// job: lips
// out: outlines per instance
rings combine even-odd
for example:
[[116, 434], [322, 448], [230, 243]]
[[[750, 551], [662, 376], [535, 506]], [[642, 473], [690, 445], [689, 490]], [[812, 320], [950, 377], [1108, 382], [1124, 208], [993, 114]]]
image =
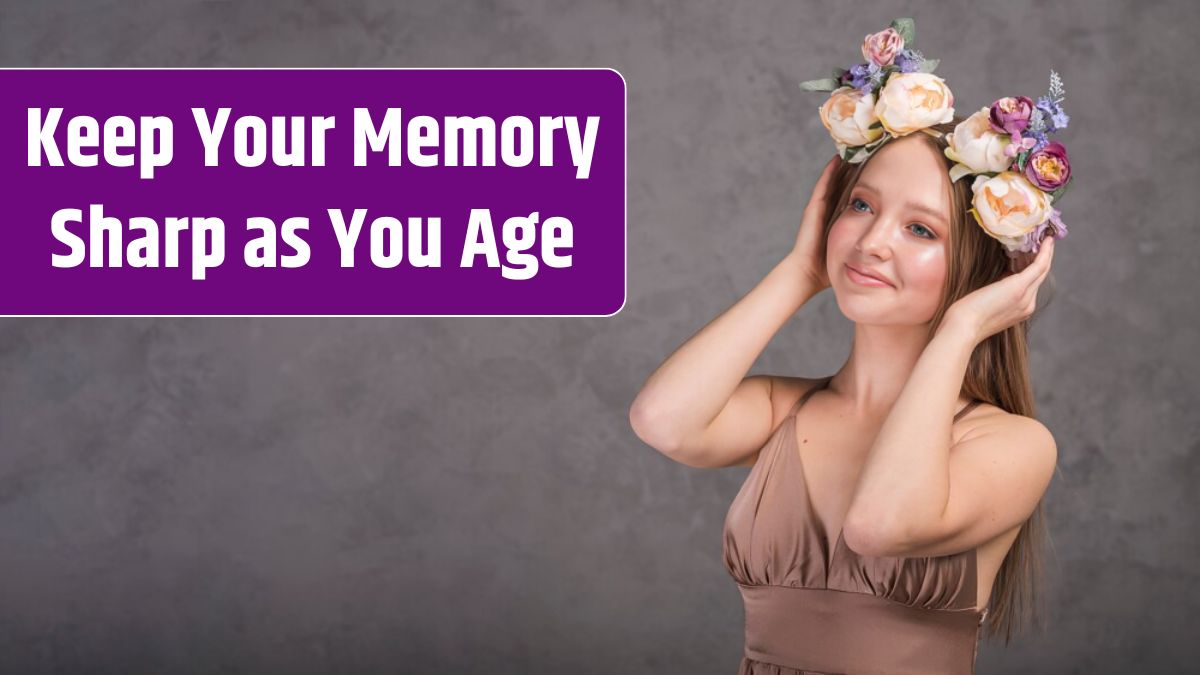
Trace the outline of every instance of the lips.
[[889, 286], [895, 286], [889, 280], [876, 273], [846, 263], [846, 267], [851, 270], [857, 275], [873, 279]]

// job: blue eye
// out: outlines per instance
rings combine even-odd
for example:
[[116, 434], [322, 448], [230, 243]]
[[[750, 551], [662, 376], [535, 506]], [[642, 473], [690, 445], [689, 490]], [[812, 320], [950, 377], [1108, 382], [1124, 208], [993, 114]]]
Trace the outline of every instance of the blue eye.
[[932, 239], [936, 238], [932, 231], [922, 225], [918, 223], [913, 223], [914, 226], [924, 231], [929, 232], [929, 236], [921, 235], [917, 235], [922, 237], [927, 238]]
[[[918, 234], [919, 237], [929, 239], [937, 239], [936, 235], [928, 228], [918, 223], [913, 223], [914, 226], [929, 234]], [[866, 206], [866, 203], [858, 197], [853, 197], [850, 201], [849, 206], [856, 212], [861, 212], [856, 206], [856, 204], [860, 203]]]

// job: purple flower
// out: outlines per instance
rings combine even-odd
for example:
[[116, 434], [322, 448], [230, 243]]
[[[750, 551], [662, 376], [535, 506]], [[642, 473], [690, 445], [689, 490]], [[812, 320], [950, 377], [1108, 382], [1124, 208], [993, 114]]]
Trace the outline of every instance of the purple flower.
[[904, 49], [901, 53], [896, 56], [894, 63], [900, 70], [900, 72], [905, 73], [916, 72], [920, 65], [920, 61], [911, 49]]
[[870, 94], [878, 84], [882, 74], [882, 68], [872, 62], [866, 62], [852, 66], [849, 71], [850, 80], [848, 84], [853, 87], [859, 89], [863, 95]]
[[1057, 110], [1057, 106], [1046, 97], [1044, 96], [1039, 98], [1036, 105], [1037, 109], [1041, 112], [1043, 120], [1046, 126], [1046, 133], [1052, 133], [1056, 130], [1053, 118]]
[[1043, 96], [1038, 99], [1037, 106], [1043, 113], [1043, 118], [1048, 120], [1048, 125], [1047, 132], [1055, 132], [1068, 126], [1069, 121], [1069, 117], [1058, 104], [1053, 102], [1047, 96]]
[[1034, 138], [1036, 141], [1031, 150], [1032, 152], [1036, 152], [1048, 144], [1047, 136], [1045, 131], [1031, 131], [1027, 130], [1025, 133], [1026, 136]]
[[868, 82], [869, 74], [868, 63], [861, 63], [851, 66], [844, 77], [848, 78], [848, 84], [853, 87], [857, 88], [861, 88]]
[[1012, 144], [1021, 144], [1020, 133], [1028, 127], [1034, 105], [1032, 99], [1022, 96], [1017, 97], [1003, 97], [993, 103], [990, 110], [990, 120], [992, 127], [996, 132], [1010, 135]]
[[1052, 122], [1056, 130], [1066, 128], [1069, 122], [1069, 116], [1059, 107], [1057, 111], [1052, 117]]
[[1050, 237], [1059, 240], [1066, 238], [1068, 233], [1066, 225], [1062, 222], [1060, 211], [1052, 207], [1050, 216], [1042, 223], [1026, 234], [1018, 250], [1037, 254], [1043, 240], [1043, 234], [1050, 230]]
[[1052, 192], [1060, 187], [1070, 180], [1071, 170], [1065, 147], [1057, 141], [1051, 141], [1031, 153], [1026, 162], [1024, 172], [1026, 178], [1038, 188], [1047, 192]]

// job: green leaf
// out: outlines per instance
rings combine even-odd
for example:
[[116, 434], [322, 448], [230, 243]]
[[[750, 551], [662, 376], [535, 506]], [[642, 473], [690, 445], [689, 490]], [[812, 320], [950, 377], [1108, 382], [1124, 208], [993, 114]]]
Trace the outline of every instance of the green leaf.
[[837, 81], [831, 78], [825, 78], [821, 79], [809, 80], [799, 84], [800, 88], [807, 91], [832, 91], [838, 88], [840, 85]]
[[835, 67], [833, 71], [833, 79], [840, 82], [840, 79], [844, 74], [848, 72], [848, 70], [840, 67]]
[[926, 59], [921, 62], [918, 68], [917, 72], [932, 73], [940, 62], [940, 59]]
[[911, 18], [899, 18], [891, 22], [891, 27], [897, 31], [903, 39], [906, 47], [911, 47], [915, 40], [915, 21]]

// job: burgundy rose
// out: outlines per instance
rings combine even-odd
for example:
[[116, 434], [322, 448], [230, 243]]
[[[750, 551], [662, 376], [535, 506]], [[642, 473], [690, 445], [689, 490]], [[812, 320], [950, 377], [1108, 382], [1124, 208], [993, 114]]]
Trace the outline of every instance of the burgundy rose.
[[994, 131], [1010, 135], [1017, 142], [1020, 133], [1028, 127], [1034, 104], [1030, 98], [1024, 96], [1000, 98], [992, 104], [990, 111], [990, 121]]
[[1066, 183], [1070, 178], [1071, 170], [1065, 146], [1056, 141], [1051, 141], [1039, 149], [1031, 153], [1026, 163], [1024, 173], [1027, 179], [1036, 186], [1046, 192], [1052, 192]]

